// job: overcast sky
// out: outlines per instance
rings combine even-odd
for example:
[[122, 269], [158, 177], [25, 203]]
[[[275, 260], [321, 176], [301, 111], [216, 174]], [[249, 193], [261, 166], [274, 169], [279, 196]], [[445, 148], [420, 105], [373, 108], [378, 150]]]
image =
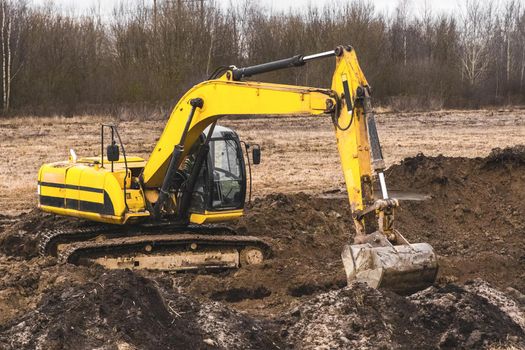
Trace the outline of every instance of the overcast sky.
[[[78, 14], [84, 13], [91, 8], [100, 6], [102, 14], [109, 15], [113, 7], [122, 1], [135, 3], [140, 2], [150, 3], [154, 0], [29, 0], [32, 4], [41, 5], [50, 2], [52, 2], [61, 7], [64, 11], [68, 12], [73, 11]], [[309, 4], [315, 4], [320, 6], [333, 0], [253, 0], [272, 10], [286, 10], [290, 8], [299, 8], [307, 6]], [[448, 12], [456, 10], [459, 3], [463, 0], [409, 0], [413, 9], [416, 14], [425, 2], [429, 3], [434, 12]], [[382, 12], [385, 11], [390, 12], [397, 4], [399, 0], [372, 0], [378, 10]], [[245, 1], [243, 0], [215, 0], [220, 4], [227, 6], [230, 2], [235, 3]], [[338, 1], [345, 1], [343, 0], [335, 0]]]

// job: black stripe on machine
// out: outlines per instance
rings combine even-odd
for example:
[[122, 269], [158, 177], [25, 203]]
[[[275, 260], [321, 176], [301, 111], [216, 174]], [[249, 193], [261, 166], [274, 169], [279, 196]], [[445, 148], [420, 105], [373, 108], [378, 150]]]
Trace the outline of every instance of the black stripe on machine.
[[348, 82], [347, 80], [343, 80], [343, 82], [344, 96], [347, 108], [347, 111], [350, 112], [353, 110], [353, 105], [351, 99], [350, 91]]
[[103, 193], [105, 189], [82, 186], [73, 185], [69, 184], [54, 183], [48, 182], [40, 182], [39, 180], [38, 184], [41, 186], [70, 189], [77, 190], [92, 192], [99, 193]]
[[70, 209], [101, 214], [110, 215], [115, 215], [114, 207], [112, 202], [107, 192], [104, 191], [104, 202], [100, 203], [57, 197], [39, 195], [39, 200], [41, 205], [49, 206], [53, 207]]
[[79, 200], [66, 198], [65, 200], [66, 202], [66, 208], [69, 209], [79, 210]]
[[41, 195], [39, 199], [41, 205], [63, 208], [65, 207], [65, 202], [64, 198], [55, 197], [47, 196], [43, 196]]

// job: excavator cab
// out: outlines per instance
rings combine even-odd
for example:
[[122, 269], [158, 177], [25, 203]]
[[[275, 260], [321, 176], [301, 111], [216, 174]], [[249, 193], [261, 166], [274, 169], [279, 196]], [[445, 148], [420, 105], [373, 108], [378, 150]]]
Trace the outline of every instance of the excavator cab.
[[[214, 212], [234, 211], [243, 209], [246, 195], [246, 185], [247, 181], [244, 156], [243, 158], [241, 143], [238, 135], [231, 129], [216, 125], [209, 141], [209, 150], [205, 162], [200, 171], [193, 190], [190, 211], [191, 213], [202, 214]], [[204, 132], [205, 136], [209, 131], [209, 128]]]
[[[188, 213], [190, 223], [199, 224], [227, 221], [243, 215], [246, 198], [248, 193], [247, 178], [250, 177], [250, 186], [249, 190], [251, 196], [251, 164], [260, 164], [260, 147], [242, 142], [235, 131], [226, 127], [216, 125], [205, 129], [198, 142], [189, 153], [183, 162], [179, 172], [185, 172], [186, 183], [182, 184], [178, 190], [179, 194], [177, 200], [179, 208], [185, 208], [185, 199], [182, 197], [188, 193], [188, 187], [191, 194]], [[199, 152], [204, 152], [202, 164], [197, 161]], [[253, 148], [252, 163], [247, 151], [249, 148]], [[246, 150], [246, 159], [243, 153], [243, 143]]]

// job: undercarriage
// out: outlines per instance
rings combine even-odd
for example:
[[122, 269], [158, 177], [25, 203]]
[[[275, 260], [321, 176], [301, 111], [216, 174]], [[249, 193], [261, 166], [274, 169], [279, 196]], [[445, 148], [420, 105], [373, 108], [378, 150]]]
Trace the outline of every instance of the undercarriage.
[[81, 265], [88, 265], [97, 264], [110, 269], [126, 269], [173, 270], [224, 269], [262, 263], [270, 254], [269, 246], [262, 240], [256, 237], [238, 235], [232, 229], [218, 226], [192, 226], [160, 225], [129, 227], [99, 226], [74, 230], [56, 230], [46, 231], [42, 234], [39, 248], [41, 254], [56, 256], [60, 262]]

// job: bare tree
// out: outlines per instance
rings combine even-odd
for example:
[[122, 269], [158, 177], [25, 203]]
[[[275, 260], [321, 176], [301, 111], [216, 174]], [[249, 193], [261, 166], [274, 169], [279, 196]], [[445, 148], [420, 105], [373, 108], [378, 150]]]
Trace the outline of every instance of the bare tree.
[[462, 74], [467, 80], [470, 86], [474, 87], [486, 71], [490, 63], [489, 39], [493, 29], [493, 16], [492, 18], [493, 5], [492, 1], [484, 3], [479, 0], [465, 0], [464, 6], [460, 14], [460, 23], [461, 25], [459, 38], [460, 52], [460, 58], [462, 66]]
[[403, 59], [403, 65], [407, 67], [407, 44], [408, 46], [407, 39], [407, 34], [410, 6], [410, 0], [399, 0], [396, 9], [396, 22], [399, 23], [402, 35]]
[[510, 83], [511, 65], [511, 48], [512, 34], [515, 30], [516, 21], [515, 18], [515, 14], [519, 7], [518, 3], [514, 0], [508, 0], [505, 5], [503, 16], [503, 30], [505, 45], [505, 76], [507, 87]]
[[2, 41], [1, 45], [2, 49], [2, 78], [3, 96], [2, 100], [4, 114], [10, 110], [11, 103], [12, 87], [13, 81], [24, 65], [23, 58], [17, 57], [20, 50], [20, 41], [22, 29], [21, 26], [24, 21], [25, 5], [25, 1], [20, 1], [16, 6], [7, 0], [2, 0], [0, 4], [0, 9], [2, 12], [0, 41]]
[[2, 60], [2, 75], [3, 97], [3, 109], [6, 113], [9, 109], [10, 86], [11, 80], [10, 68], [11, 64], [11, 47], [10, 43], [11, 31], [12, 25], [10, 17], [8, 13], [9, 9], [7, 2], [4, 0], [2, 0], [1, 4], [2, 18], [1, 22]]
[[519, 88], [519, 92], [522, 96], [524, 92], [523, 90], [524, 86], [525, 70], [525, 9], [523, 12], [519, 13], [517, 17], [518, 17], [517, 22], [517, 34], [518, 38], [517, 42], [521, 44], [521, 54], [520, 73]]

